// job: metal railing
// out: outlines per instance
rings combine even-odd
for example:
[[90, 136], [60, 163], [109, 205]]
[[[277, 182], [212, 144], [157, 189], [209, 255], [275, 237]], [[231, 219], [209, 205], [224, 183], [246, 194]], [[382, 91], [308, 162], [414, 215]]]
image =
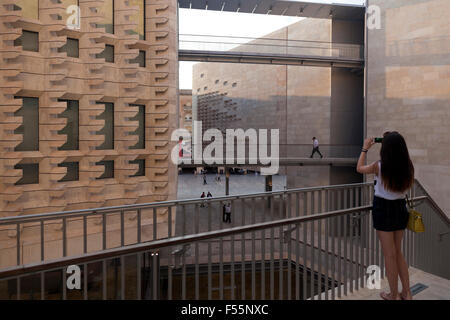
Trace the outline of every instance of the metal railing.
[[[139, 243], [169, 238], [176, 236], [223, 229], [229, 226], [223, 222], [222, 210], [225, 203], [231, 203], [232, 219], [237, 225], [247, 225], [251, 223], [249, 208], [256, 202], [256, 211], [255, 222], [280, 219], [288, 215], [287, 209], [296, 208], [307, 215], [317, 213], [332, 207], [328, 194], [339, 194], [339, 198], [331, 200], [342, 203], [344, 209], [369, 204], [370, 200], [368, 195], [372, 193], [373, 187], [372, 183], [357, 183], [355, 184], [293, 189], [283, 191], [211, 198], [207, 200], [201, 199], [192, 199], [89, 209], [22, 216], [0, 218], [0, 270], [2, 268], [99, 251]], [[274, 207], [275, 215], [269, 218], [262, 214], [265, 208]]]
[[[348, 209], [336, 209], [344, 205], [338, 188], [327, 194], [333, 204], [327, 212], [308, 215], [288, 203], [287, 217], [256, 223], [256, 201], [252, 201], [251, 224], [236, 226], [234, 218], [229, 228], [181, 236], [102, 251], [74, 257], [10, 268], [0, 272], [0, 298], [5, 299], [248, 299], [335, 299], [364, 287], [367, 279], [366, 268], [370, 265], [380, 265], [384, 277], [383, 258], [370, 217], [370, 204]], [[66, 284], [68, 279], [67, 268], [74, 265], [80, 268], [80, 289], [68, 289]], [[410, 237], [406, 235], [403, 250], [408, 263], [412, 262]], [[275, 205], [270, 207], [264, 206], [265, 217], [276, 218]], [[429, 200], [426, 196], [412, 198], [415, 202]], [[277, 195], [281, 198], [285, 195], [281, 193]]]
[[254, 55], [277, 56], [306, 57], [315, 57], [338, 58], [344, 60], [352, 60], [363, 61], [363, 46], [356, 44], [349, 44], [319, 41], [299, 40], [268, 38], [267, 37], [259, 38], [203, 35], [179, 34], [179, 51], [192, 51], [219, 52], [231, 54]]

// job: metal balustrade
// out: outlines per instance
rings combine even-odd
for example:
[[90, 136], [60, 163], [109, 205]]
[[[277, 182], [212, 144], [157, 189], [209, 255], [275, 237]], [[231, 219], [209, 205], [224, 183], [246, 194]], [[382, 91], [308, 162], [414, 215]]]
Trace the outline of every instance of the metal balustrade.
[[313, 62], [326, 61], [339, 63], [340, 62], [347, 62], [361, 67], [364, 60], [363, 50], [363, 46], [358, 44], [337, 43], [331, 42], [303, 40], [281, 39], [264, 37], [259, 38], [221, 36], [181, 34], [179, 36], [179, 54], [180, 60], [193, 61], [212, 61], [233, 62], [233, 58], [248, 59], [247, 63], [252, 63], [253, 59], [268, 59], [273, 61], [268, 63], [276, 63], [283, 60], [280, 64], [289, 64], [289, 59], [297, 61], [309, 61]]
[[[339, 209], [345, 205], [344, 189], [328, 190], [327, 197], [334, 200], [325, 213], [308, 214], [288, 201], [286, 216], [277, 220], [272, 220], [276, 215], [275, 205], [264, 206], [269, 221], [256, 223], [256, 200], [252, 198], [251, 224], [236, 226], [233, 222], [229, 228], [180, 236], [101, 251], [78, 256], [11, 268], [0, 272], [0, 297], [4, 299], [248, 299], [335, 299], [366, 286], [367, 275], [366, 270], [369, 265], [380, 265], [384, 277], [382, 255], [370, 217], [370, 204], [347, 209]], [[80, 289], [68, 289], [66, 282], [68, 278], [67, 267], [73, 265], [80, 266]], [[408, 263], [411, 263], [412, 238], [407, 230], [403, 250]], [[427, 195], [413, 198], [414, 202], [428, 201]], [[280, 192], [276, 197], [282, 198], [286, 195]]]
[[[353, 184], [294, 189], [283, 191], [211, 198], [207, 200], [199, 199], [192, 199], [80, 210], [12, 217], [0, 218], [0, 238], [3, 244], [0, 248], [0, 269], [7, 267], [97, 251], [117, 247], [211, 230], [219, 230], [228, 226], [222, 222], [222, 207], [224, 203], [231, 203], [233, 220], [240, 225], [251, 224], [249, 209], [255, 199], [257, 213], [255, 222], [281, 219], [287, 215], [288, 202], [292, 202], [307, 215], [315, 213], [332, 206], [330, 200], [326, 194], [340, 193], [342, 198], [347, 193], [347, 208], [370, 203], [366, 195], [372, 192], [373, 186], [370, 182]], [[262, 214], [264, 207], [274, 206], [276, 214], [271, 219]], [[199, 218], [199, 210], [203, 216]]]
[[[60, 224], [64, 238], [58, 240], [63, 249], [61, 255], [37, 261], [25, 262], [0, 270], [0, 296], [4, 299], [120, 299], [177, 299], [182, 298], [223, 299], [334, 299], [365, 286], [367, 278], [366, 267], [374, 264], [382, 267], [381, 273], [384, 278], [383, 258], [370, 215], [373, 187], [371, 183], [298, 189], [218, 198], [205, 201], [199, 199], [176, 201], [79, 211], [2, 219], [3, 226], [15, 226], [19, 239], [31, 239], [20, 225], [31, 223], [42, 228], [38, 233], [43, 238], [47, 232], [42, 227], [52, 220], [64, 220]], [[417, 181], [410, 193], [423, 217], [427, 230], [424, 234], [415, 234], [407, 230], [403, 242], [403, 251], [407, 264], [449, 279], [450, 221]], [[106, 246], [106, 232], [101, 232], [99, 250], [87, 251], [88, 236], [86, 232], [89, 218], [101, 219], [95, 223], [106, 231], [106, 218], [111, 214], [119, 214], [119, 228], [112, 232], [119, 235], [116, 249]], [[148, 229], [154, 238], [147, 240], [139, 230], [143, 228], [142, 211], [146, 208], [154, 216], [159, 208], [167, 208], [169, 216], [177, 211], [179, 222], [175, 231], [171, 223], [166, 225], [167, 235], [152, 225]], [[81, 242], [83, 250], [77, 254], [68, 255], [70, 219], [79, 219], [83, 224]], [[71, 265], [80, 265], [82, 272], [82, 290], [68, 290], [64, 284], [67, 277], [66, 268]], [[129, 210], [138, 210], [135, 222], [137, 240], [130, 244], [125, 242], [124, 219]], [[232, 203], [232, 223], [228, 224], [219, 219], [212, 219], [224, 202]], [[41, 257], [44, 244], [39, 242]], [[208, 216], [201, 216], [201, 207]], [[23, 252], [18, 246], [17, 257]]]

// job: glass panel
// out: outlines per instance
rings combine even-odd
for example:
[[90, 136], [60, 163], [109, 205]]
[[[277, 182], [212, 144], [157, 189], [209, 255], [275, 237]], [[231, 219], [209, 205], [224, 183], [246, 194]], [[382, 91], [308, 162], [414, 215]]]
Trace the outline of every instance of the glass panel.
[[67, 41], [65, 45], [58, 49], [58, 52], [66, 52], [68, 57], [80, 58], [79, 57], [79, 39], [67, 38]]
[[16, 0], [16, 6], [21, 8], [22, 13], [22, 17], [25, 18], [38, 20], [39, 18], [39, 1], [37, 0]]
[[23, 142], [15, 147], [15, 151], [39, 151], [39, 98], [19, 97], [15, 97], [18, 99], [22, 98], [22, 107], [13, 114], [13, 115], [22, 117], [22, 125], [15, 129], [14, 134], [23, 134]]
[[107, 150], [114, 149], [114, 103], [108, 103], [98, 102], [98, 104], [105, 104], [105, 111], [99, 116], [97, 116], [97, 119], [101, 119], [105, 120], [105, 125], [102, 130], [101, 130], [96, 133], [104, 135], [104, 142], [101, 146], [97, 147], [97, 150]]
[[57, 149], [60, 150], [79, 150], [79, 102], [75, 100], [58, 100], [61, 101], [66, 101], [67, 105], [67, 109], [63, 113], [58, 116], [67, 119], [67, 123], [66, 127], [58, 132], [58, 134], [63, 134], [67, 135], [67, 142], [62, 146]]
[[138, 107], [138, 112], [136, 116], [130, 119], [132, 121], [138, 121], [138, 127], [135, 132], [131, 134], [136, 135], [140, 138], [139, 139], [135, 146], [130, 147], [130, 149], [145, 149], [145, 106], [143, 105], [136, 105], [130, 104], [130, 106]]
[[14, 40], [14, 45], [17, 46], [22, 46], [22, 50], [28, 51], [39, 52], [39, 33], [30, 31], [22, 30], [22, 35], [18, 38]]
[[67, 169], [67, 173], [65, 177], [58, 181], [61, 181], [59, 182], [74, 181], [78, 181], [79, 179], [79, 163], [77, 162], [66, 162], [58, 164], [59, 167], [66, 167]]
[[16, 169], [22, 169], [23, 174], [21, 179], [16, 182], [16, 185], [34, 184], [38, 184], [39, 182], [39, 164], [37, 163], [34, 163], [30, 164], [17, 164], [13, 167]]
[[145, 1], [143, 0], [130, 0], [130, 6], [138, 6], [139, 8], [139, 12], [135, 15], [131, 17], [132, 21], [137, 21], [138, 23], [137, 28], [131, 32], [134, 34], [138, 34], [140, 40], [145, 40]]
[[96, 55], [97, 58], [104, 58], [106, 63], [107, 62], [114, 63], [114, 46], [112, 45], [105, 45], [105, 50], [99, 54]]
[[140, 49], [139, 54], [135, 59], [130, 60], [130, 63], [138, 63], [140, 67], [145, 67], [146, 65], [146, 52]]
[[131, 177], [144, 176], [145, 176], [145, 159], [138, 159], [136, 160], [128, 162], [131, 164], [138, 164], [139, 166], [138, 170], [137, 171], [134, 175], [131, 175]]
[[104, 0], [104, 4], [103, 5], [100, 9], [100, 13], [103, 14], [104, 18], [103, 23], [97, 25], [97, 27], [101, 28], [105, 28], [105, 32], [107, 33], [114, 34], [114, 0]]
[[103, 179], [114, 178], [114, 161], [110, 160], [112, 161], [101, 161], [96, 163], [96, 165], [103, 165], [105, 168], [105, 170], [101, 177], [96, 178], [99, 179]]

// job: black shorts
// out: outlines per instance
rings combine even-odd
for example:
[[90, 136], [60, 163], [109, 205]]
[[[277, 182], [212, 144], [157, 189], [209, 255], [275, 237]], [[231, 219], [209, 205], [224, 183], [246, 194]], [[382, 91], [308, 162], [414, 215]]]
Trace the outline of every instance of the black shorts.
[[404, 230], [407, 226], [409, 217], [409, 213], [407, 209], [405, 199], [389, 200], [375, 196], [374, 195], [372, 213], [373, 225], [376, 230], [383, 231], [393, 231]]

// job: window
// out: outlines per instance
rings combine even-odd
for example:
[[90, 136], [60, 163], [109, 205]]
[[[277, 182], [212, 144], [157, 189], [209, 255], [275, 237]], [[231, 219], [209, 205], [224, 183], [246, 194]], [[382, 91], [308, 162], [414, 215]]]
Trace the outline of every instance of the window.
[[105, 45], [105, 50], [99, 54], [96, 55], [97, 58], [104, 58], [106, 63], [107, 62], [114, 63], [114, 46], [112, 45]]
[[145, 40], [145, 0], [131, 0], [130, 2], [130, 6], [135, 6], [139, 7], [139, 12], [134, 16], [130, 18], [133, 19], [131, 20], [139, 22], [135, 30], [133, 30], [133, 33], [139, 35], [139, 40]]
[[237, 83], [233, 83], [232, 86], [232, 87], [236, 87], [237, 85]]
[[100, 9], [100, 14], [102, 14], [104, 18], [104, 21], [100, 24], [96, 26], [100, 28], [105, 28], [105, 32], [107, 33], [114, 34], [114, 0], [104, 0], [103, 5]]
[[23, 173], [22, 178], [15, 183], [15, 185], [39, 184], [39, 163], [32, 163], [30, 164], [17, 164], [13, 167], [16, 169], [21, 169]]
[[58, 52], [66, 52], [68, 57], [80, 58], [79, 57], [79, 39], [67, 38], [67, 41], [65, 45], [58, 49]]
[[25, 30], [22, 30], [22, 35], [18, 38], [14, 40], [14, 45], [17, 46], [22, 46], [22, 50], [28, 51], [39, 52], [39, 33]]
[[59, 182], [78, 181], [79, 179], [79, 162], [66, 162], [58, 164], [58, 167], [65, 167], [67, 168], [67, 172], [66, 176], [62, 178]]
[[215, 80], [215, 84], [218, 84], [220, 80]]
[[15, 129], [14, 134], [23, 134], [23, 139], [21, 143], [15, 147], [15, 151], [39, 151], [39, 98], [20, 97], [16, 97], [16, 99], [22, 99], [22, 107], [13, 114], [16, 116], [22, 117], [22, 125]]
[[96, 163], [96, 165], [103, 165], [105, 169], [103, 174], [99, 177], [95, 179], [103, 179], [114, 178], [114, 161], [110, 160], [108, 161], [101, 161]]
[[226, 86], [228, 83], [228, 81], [224, 81], [223, 85]]
[[105, 125], [102, 130], [101, 130], [96, 133], [104, 135], [104, 142], [101, 146], [97, 147], [97, 150], [109, 150], [114, 149], [114, 104], [105, 102], [97, 102], [97, 104], [104, 104], [105, 108], [104, 112], [99, 116], [97, 116], [97, 119], [105, 120]]
[[67, 142], [62, 146], [57, 149], [60, 150], [79, 150], [79, 102], [75, 100], [57, 100], [60, 101], [65, 101], [67, 104], [67, 109], [61, 114], [58, 117], [67, 119], [67, 123], [66, 127], [59, 131], [58, 130], [58, 134], [63, 134], [67, 135]]
[[138, 112], [136, 116], [130, 119], [132, 121], [138, 121], [138, 127], [135, 132], [131, 133], [134, 135], [137, 135], [139, 139], [135, 146], [130, 147], [130, 149], [145, 149], [145, 106], [143, 105], [135, 105], [131, 104], [130, 106], [138, 107]]
[[134, 175], [130, 175], [130, 177], [146, 176], [145, 175], [145, 159], [136, 159], [138, 160], [130, 161], [128, 162], [131, 164], [138, 164], [139, 166], [138, 170], [137, 171]]
[[146, 51], [141, 50], [140, 49], [139, 54], [135, 59], [130, 60], [130, 63], [138, 63], [140, 67], [146, 67]]
[[204, 73], [203, 72], [200, 76], [202, 79], [204, 77]]
[[39, 0], [16, 0], [14, 8], [14, 10], [21, 10], [22, 12], [22, 16], [23, 18], [39, 20]]

